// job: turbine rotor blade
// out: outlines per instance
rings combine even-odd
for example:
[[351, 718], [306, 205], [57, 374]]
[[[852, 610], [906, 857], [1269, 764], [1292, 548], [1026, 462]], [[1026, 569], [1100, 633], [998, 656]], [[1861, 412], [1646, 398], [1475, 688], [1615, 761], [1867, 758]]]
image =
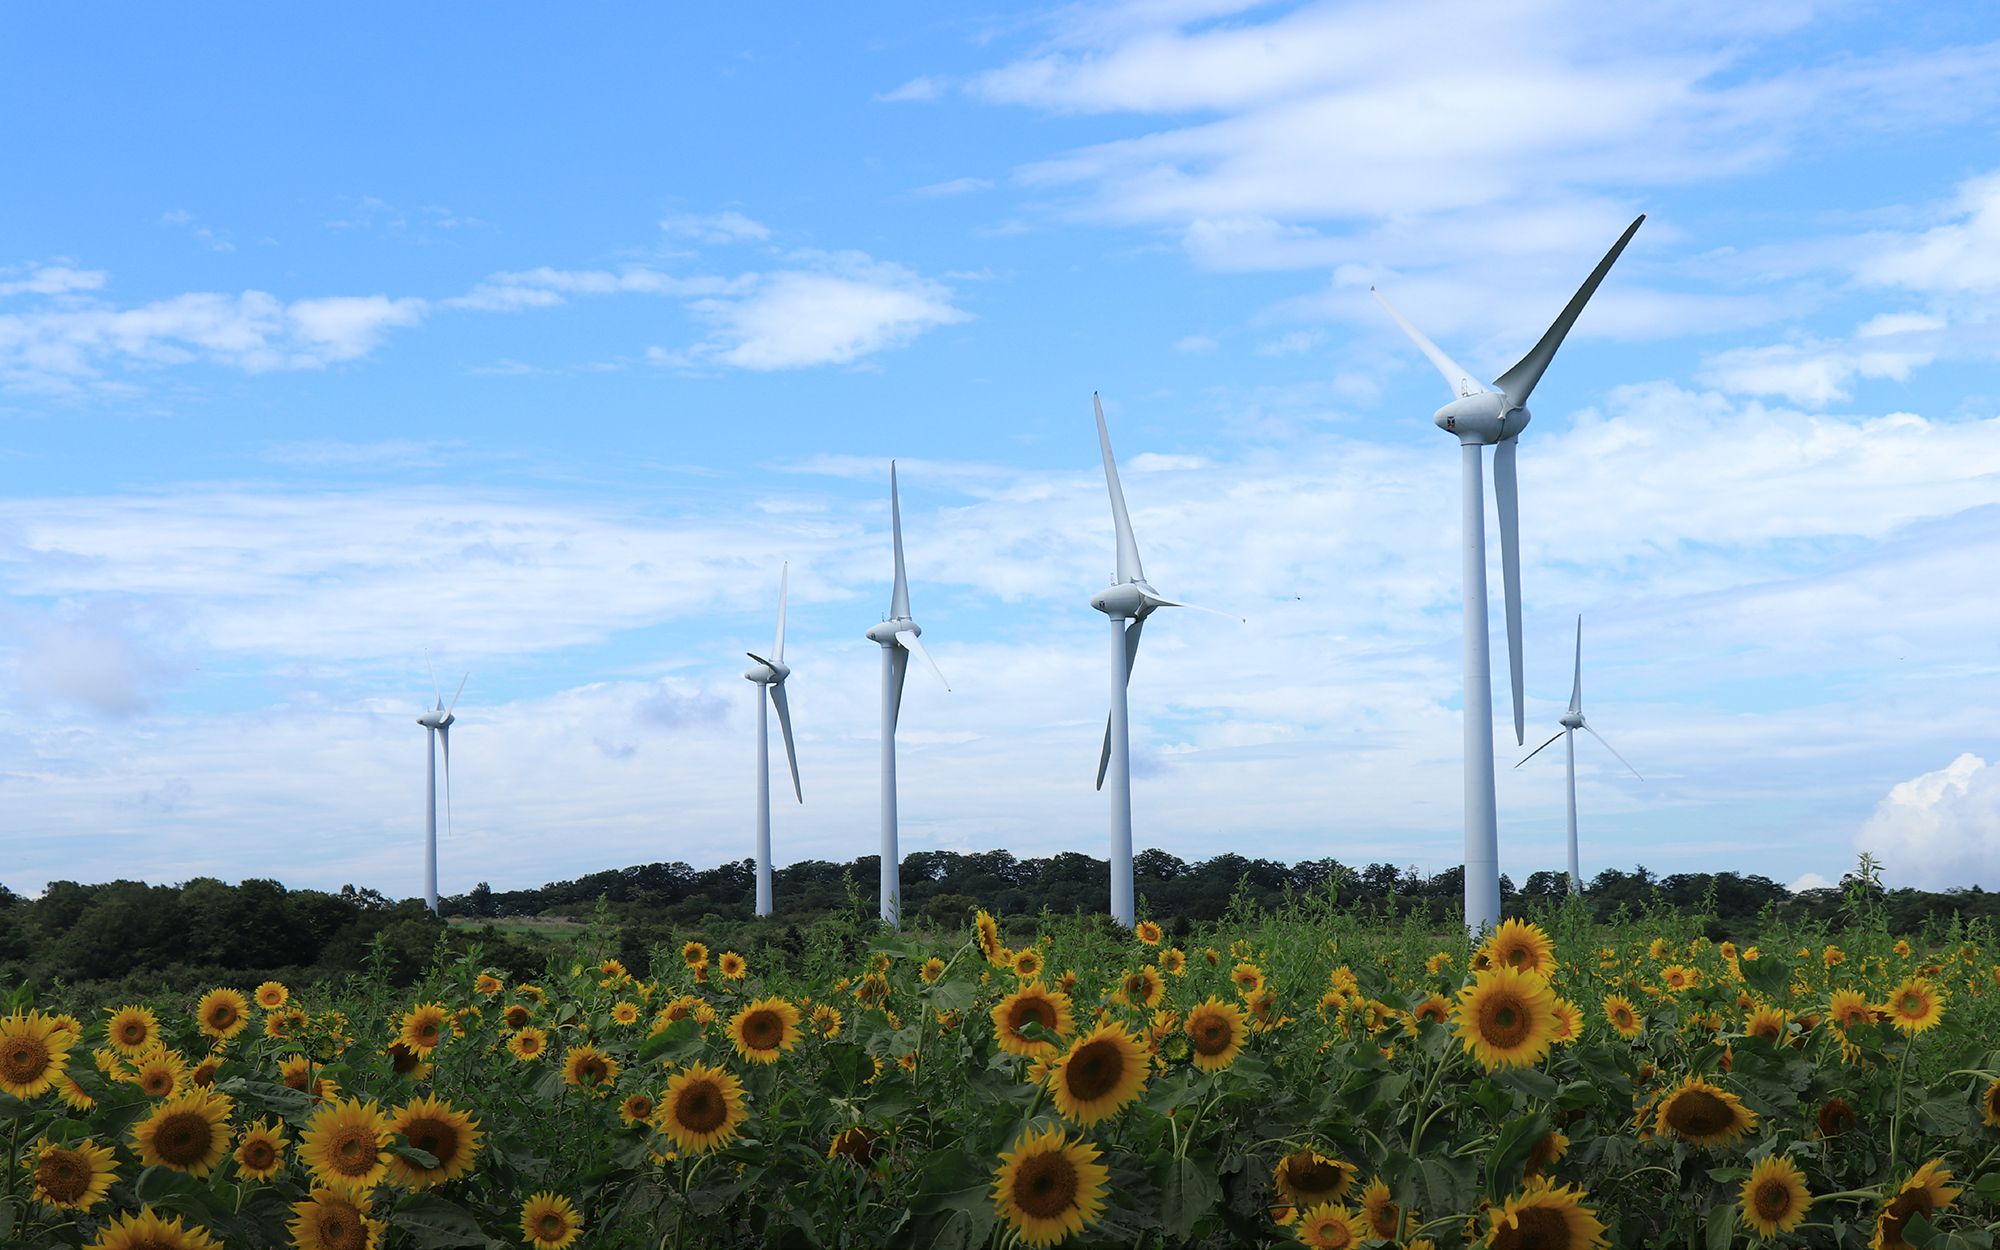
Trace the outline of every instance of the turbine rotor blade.
[[[1125, 637], [1125, 684], [1129, 687], [1144, 622], [1143, 618], [1134, 618], [1126, 628]], [[1108, 769], [1111, 729], [1109, 713], [1107, 721], [1096, 780], [1096, 788], [1101, 790]]]
[[1499, 522], [1503, 586], [1514, 723], [1518, 745], [1524, 744], [1524, 680], [1520, 570], [1520, 547], [1516, 466], [1517, 439], [1509, 437], [1500, 441], [1496, 447], [1493, 462], [1495, 499]]
[[461, 684], [455, 692], [453, 699], [446, 709], [446, 715], [449, 716], [455, 709], [456, 703], [458, 702], [466, 683], [469, 678], [469, 671], [461, 678]]
[[1581, 714], [1581, 668], [1580, 659], [1581, 637], [1581, 615], [1579, 614], [1577, 621], [1574, 676], [1572, 695], [1568, 710], [1573, 714]]
[[948, 692], [951, 688], [941, 669], [922, 644], [917, 634], [913, 631], [905, 630], [897, 633], [895, 637], [901, 649], [914, 652], [923, 658], [935, 673]]
[[1523, 406], [1586, 304], [1645, 218], [1643, 214], [1632, 222], [1591, 273], [1541, 339], [1521, 360], [1495, 381], [1494, 386], [1506, 395], [1511, 409]]
[[1117, 542], [1117, 580], [1121, 583], [1143, 580], [1144, 575], [1126, 503], [1116, 469], [1114, 457], [1099, 397], [1094, 391], [1093, 403], [1107, 483], [1113, 513]]
[[1516, 769], [1523, 765], [1548, 746], [1561, 739], [1568, 730], [1564, 729], [1558, 732], [1530, 753], [1515, 765]]
[[892, 510], [892, 534], [894, 553], [894, 580], [890, 613], [891, 619], [907, 619], [910, 615], [908, 588], [900, 522], [900, 512], [895, 463], [891, 461]]
[[1167, 607], [1176, 607], [1219, 616], [1241, 623], [1247, 623], [1247, 619], [1233, 613], [1201, 605], [1168, 599], [1153, 593], [1145, 593], [1144, 601], [1148, 608]]
[[1583, 728], [1599, 740], [1634, 776], [1643, 782], [1643, 776], [1611, 746], [1607, 740], [1593, 728], [1586, 723]]
[[781, 589], [774, 652], [778, 661], [783, 662], [786, 625], [786, 603], [788, 583], [788, 561], [781, 566]]
[[779, 721], [797, 801], [803, 803], [796, 760], [795, 749], [787, 699], [782, 682], [771, 683], [768, 689]]
[[892, 671], [892, 700], [890, 714], [890, 723], [892, 731], [899, 722], [900, 705], [903, 694], [909, 658], [909, 653], [900, 647], [891, 649], [893, 653], [891, 657]]
[[452, 829], [452, 814], [449, 756], [449, 725], [439, 727], [439, 732], [442, 747], [447, 815], [447, 835], [450, 836]]
[[770, 660], [756, 653], [745, 651], [746, 655], [759, 663], [775, 668], [775, 664]]
[[1412, 341], [1431, 361], [1451, 387], [1455, 398], [1463, 398], [1482, 393], [1487, 390], [1473, 375], [1448, 357], [1425, 335], [1411, 323], [1372, 285], [1369, 292]]

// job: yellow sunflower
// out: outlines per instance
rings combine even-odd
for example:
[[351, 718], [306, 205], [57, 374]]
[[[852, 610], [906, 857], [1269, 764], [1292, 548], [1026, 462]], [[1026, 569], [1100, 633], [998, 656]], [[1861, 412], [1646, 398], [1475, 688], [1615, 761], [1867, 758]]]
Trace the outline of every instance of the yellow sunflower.
[[1910, 1250], [1910, 1244], [1904, 1240], [1902, 1233], [1910, 1218], [1918, 1214], [1928, 1216], [1949, 1206], [1963, 1190], [1949, 1185], [1954, 1175], [1942, 1166], [1942, 1158], [1928, 1161], [1912, 1175], [1884, 1205], [1877, 1218], [1874, 1235], [1869, 1244], [1870, 1250]]
[[312, 1115], [299, 1142], [300, 1155], [319, 1183], [365, 1189], [379, 1182], [387, 1171], [392, 1135], [386, 1118], [375, 1101], [365, 1103], [353, 1097], [320, 1106]]
[[1016, 952], [1013, 963], [1013, 970], [1016, 976], [1023, 980], [1032, 980], [1037, 977], [1044, 967], [1043, 957], [1037, 949], [1031, 947]]
[[1789, 1232], [1803, 1220], [1812, 1203], [1802, 1171], [1787, 1157], [1771, 1156], [1757, 1162], [1742, 1185], [1739, 1199], [1741, 1224], [1766, 1237], [1782, 1232]]
[[1159, 963], [1161, 970], [1169, 975], [1184, 976], [1186, 967], [1186, 953], [1178, 948], [1168, 948], [1161, 952]]
[[2000, 1079], [1994, 1079], [1986, 1088], [1981, 1099], [1981, 1123], [1990, 1127], [2000, 1127]]
[[172, 1051], [156, 1050], [141, 1058], [135, 1065], [131, 1079], [149, 1098], [166, 1098], [179, 1091], [188, 1078], [185, 1062], [179, 1054]]
[[996, 1043], [1003, 1051], [1032, 1058], [1045, 1058], [1054, 1054], [1057, 1048], [1055, 1041], [1030, 1040], [1019, 1031], [1031, 1021], [1056, 1037], [1067, 1037], [1074, 1027], [1072, 1003], [1068, 995], [1044, 987], [1039, 981], [1031, 981], [1000, 1001], [991, 1011]]
[[480, 972], [475, 979], [474, 992], [481, 997], [491, 998], [501, 993], [505, 987], [504, 982], [496, 976], [488, 972]]
[[1757, 1116], [1734, 1095], [1697, 1076], [1689, 1075], [1663, 1097], [1658, 1107], [1654, 1131], [1661, 1134], [1670, 1133], [1692, 1144], [1708, 1147], [1732, 1144], [1755, 1129]]
[[1604, 1017], [1619, 1036], [1629, 1041], [1637, 1036], [1646, 1026], [1639, 1018], [1639, 1014], [1632, 1006], [1632, 1000], [1621, 994], [1605, 994], [1604, 999]]
[[1551, 1039], [1554, 1043], [1566, 1045], [1575, 1042], [1581, 1035], [1583, 1023], [1583, 1013], [1576, 1004], [1557, 995], [1552, 1004], [1553, 1023]]
[[729, 1036], [737, 1053], [750, 1062], [768, 1064], [776, 1062], [783, 1052], [794, 1049], [799, 1043], [801, 1014], [796, 1006], [783, 997], [772, 997], [749, 1003], [728, 1021]]
[[880, 1153], [881, 1141], [879, 1134], [863, 1126], [855, 1125], [841, 1131], [832, 1138], [827, 1153], [828, 1160], [840, 1159], [864, 1169], [872, 1167]]
[[1397, 1237], [1401, 1229], [1402, 1211], [1392, 1199], [1388, 1186], [1378, 1177], [1370, 1182], [1361, 1195], [1361, 1214], [1368, 1236], [1386, 1240]]
[[639, 1008], [636, 1003], [629, 1001], [618, 1001], [612, 1008], [612, 1017], [615, 1023], [622, 1025], [631, 1025], [636, 1023], [639, 1017]]
[[1155, 967], [1148, 965], [1140, 970], [1128, 973], [1122, 978], [1120, 991], [1126, 1000], [1135, 1006], [1149, 1009], [1158, 1005], [1164, 995], [1164, 983]]
[[198, 1090], [162, 1102], [145, 1118], [132, 1126], [132, 1148], [146, 1167], [166, 1167], [195, 1176], [207, 1176], [228, 1150], [230, 1100], [221, 1095]]
[[79, 1141], [64, 1143], [40, 1142], [26, 1152], [22, 1162], [31, 1180], [32, 1196], [36, 1201], [55, 1208], [78, 1211], [91, 1209], [104, 1200], [117, 1172], [113, 1151], [87, 1138]]
[[1490, 1224], [1486, 1246], [1491, 1250], [1590, 1250], [1606, 1246], [1605, 1227], [1596, 1217], [1593, 1209], [1582, 1204], [1586, 1194], [1572, 1186], [1555, 1186], [1543, 1178], [1536, 1178], [1520, 1193], [1510, 1197], [1501, 1208], [1488, 1214]]
[[563, 1056], [563, 1080], [576, 1088], [600, 1095], [610, 1093], [612, 1084], [618, 1079], [618, 1061], [594, 1046], [571, 1046], [569, 1053]]
[[1248, 998], [1262, 991], [1265, 981], [1263, 972], [1253, 964], [1246, 962], [1239, 962], [1231, 973], [1231, 980], [1241, 997]]
[[157, 1018], [151, 1010], [142, 1006], [128, 1005], [114, 1010], [107, 1009], [110, 1018], [107, 1024], [107, 1042], [120, 1054], [128, 1058], [136, 1058], [155, 1046], [158, 1035]]
[[1140, 1096], [1151, 1060], [1144, 1042], [1118, 1023], [1108, 1021], [1076, 1039], [1049, 1071], [1048, 1082], [1057, 1110], [1067, 1118], [1085, 1127], [1117, 1113]]
[[974, 919], [975, 935], [982, 953], [989, 963], [998, 963], [998, 953], [1003, 949], [997, 922], [993, 916], [982, 909], [976, 912]]
[[53, 1086], [65, 1068], [75, 1035], [52, 1018], [32, 1009], [26, 1013], [17, 1012], [0, 1018], [0, 1089], [18, 1099], [26, 1100], [39, 1096]]
[[253, 996], [257, 1006], [268, 1012], [283, 1008], [289, 1000], [290, 992], [284, 984], [275, 980], [267, 980], [256, 987]]
[[547, 1050], [547, 1035], [542, 1029], [526, 1025], [508, 1039], [508, 1049], [515, 1059], [524, 1062], [539, 1058]]
[[1230, 1067], [1241, 1053], [1246, 1035], [1246, 1021], [1243, 1011], [1234, 1005], [1213, 996], [1189, 1010], [1182, 1027], [1189, 1040], [1192, 1063], [1204, 1072], [1216, 1072]]
[[1886, 1005], [1889, 1020], [1898, 1030], [1911, 1035], [1923, 1032], [1935, 1026], [1942, 1017], [1942, 998], [1934, 986], [1923, 977], [1909, 977], [1902, 981], [1890, 995]]
[[1037, 1247], [1058, 1244], [1101, 1216], [1109, 1175], [1096, 1147], [1082, 1140], [1070, 1142], [1059, 1125], [1041, 1131], [1027, 1130], [1016, 1139], [1012, 1150], [1002, 1154], [992, 1182], [992, 1197], [998, 1214], [1014, 1228], [1022, 1245]]
[[358, 1192], [338, 1186], [313, 1188], [308, 1198], [292, 1204], [293, 1218], [288, 1227], [299, 1250], [375, 1250], [383, 1225], [368, 1216]]
[[1876, 1015], [1863, 992], [1852, 989], [1834, 990], [1829, 999], [1828, 1014], [1835, 1023], [1844, 1030], [1867, 1025], [1875, 1021]]
[[1782, 1009], [1774, 1006], [1762, 1005], [1751, 1012], [1745, 1020], [1744, 1032], [1747, 1036], [1759, 1038], [1775, 1046], [1784, 1043], [1789, 1037], [1790, 1014]]
[[191, 1086], [206, 1088], [212, 1087], [225, 1060], [222, 1054], [212, 1054], [207, 1056], [188, 1073], [188, 1082]]
[[286, 1143], [280, 1130], [261, 1121], [243, 1130], [233, 1153], [238, 1176], [245, 1179], [261, 1181], [270, 1179], [282, 1169]]
[[1571, 1143], [1569, 1138], [1559, 1131], [1551, 1130], [1539, 1137], [1531, 1148], [1524, 1165], [1524, 1176], [1531, 1177], [1542, 1175], [1566, 1154]]
[[196, 1012], [201, 1033], [220, 1042], [232, 1039], [247, 1027], [249, 1007], [247, 1000], [239, 991], [229, 988], [217, 988], [209, 991], [199, 1001]]
[[705, 944], [691, 940], [684, 943], [681, 952], [683, 963], [687, 968], [705, 967], [709, 960], [709, 951]]
[[741, 955], [733, 951], [724, 951], [718, 960], [718, 969], [725, 978], [732, 980], [742, 980], [747, 974], [747, 963]]
[[179, 1216], [161, 1216], [149, 1206], [142, 1206], [140, 1212], [116, 1215], [100, 1228], [97, 1239], [86, 1244], [85, 1250], [224, 1250], [201, 1226], [185, 1226]]
[[1463, 1044], [1489, 1071], [1498, 1066], [1529, 1066], [1539, 1061], [1548, 1051], [1555, 1031], [1554, 995], [1541, 975], [1505, 967], [1496, 967], [1476, 974], [1473, 983], [1458, 992], [1455, 1029]]
[[1855, 1129], [1858, 1124], [1858, 1118], [1853, 1108], [1842, 1098], [1832, 1097], [1816, 1112], [1814, 1136], [1822, 1139], [1840, 1136]]
[[1677, 992], [1697, 987], [1700, 982], [1700, 973], [1698, 969], [1692, 969], [1676, 963], [1665, 966], [1660, 972], [1661, 981], [1669, 990]]
[[401, 1017], [396, 1040], [419, 1055], [428, 1058], [440, 1044], [447, 1019], [447, 1013], [441, 1004], [433, 1002], [419, 1005]]
[[1347, 1207], [1330, 1204], [1319, 1204], [1306, 1209], [1298, 1217], [1293, 1230], [1298, 1241], [1317, 1250], [1352, 1250], [1370, 1235], [1361, 1216]]
[[829, 1004], [823, 1003], [814, 1008], [810, 1021], [815, 1030], [824, 1038], [833, 1038], [839, 1034], [844, 1024], [844, 1018], [840, 1010]]
[[389, 1158], [389, 1181], [406, 1188], [420, 1191], [462, 1177], [471, 1171], [482, 1144], [478, 1121], [433, 1095], [405, 1103], [389, 1116], [389, 1130], [402, 1136], [409, 1146], [428, 1153], [438, 1161], [428, 1168], [397, 1153]]
[[522, 1204], [520, 1224], [527, 1242], [537, 1250], [563, 1250], [576, 1240], [582, 1231], [582, 1221], [570, 1198], [543, 1190], [531, 1196]]
[[1159, 925], [1149, 920], [1144, 920], [1137, 923], [1134, 932], [1135, 937], [1142, 943], [1148, 946], [1157, 946], [1163, 938], [1163, 931]]
[[1328, 1157], [1308, 1148], [1283, 1156], [1274, 1168], [1273, 1185], [1283, 1202], [1300, 1211], [1336, 1203], [1348, 1193], [1358, 1173], [1356, 1165]]
[[656, 1102], [651, 1096], [644, 1093], [635, 1093], [625, 1097], [620, 1104], [620, 1118], [627, 1127], [637, 1127], [650, 1121], [656, 1110]]
[[1486, 941], [1484, 948], [1492, 967], [1506, 967], [1521, 971], [1531, 971], [1547, 977], [1556, 970], [1557, 964], [1554, 943], [1546, 932], [1536, 924], [1515, 919], [1504, 921]]
[[741, 1082], [732, 1073], [695, 1061], [669, 1079], [660, 1099], [655, 1123], [683, 1152], [700, 1153], [725, 1145], [737, 1136], [745, 1119]]
[[932, 957], [925, 960], [919, 971], [920, 979], [926, 984], [935, 984], [945, 971], [946, 965], [944, 961], [936, 957]]

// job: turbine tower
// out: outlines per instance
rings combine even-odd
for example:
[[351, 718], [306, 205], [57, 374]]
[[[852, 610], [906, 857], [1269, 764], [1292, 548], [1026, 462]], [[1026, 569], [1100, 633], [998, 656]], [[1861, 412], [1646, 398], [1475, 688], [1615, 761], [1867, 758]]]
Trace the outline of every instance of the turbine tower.
[[444, 759], [446, 816], [448, 832], [451, 822], [449, 771], [449, 728], [455, 722], [454, 710], [469, 674], [465, 675], [448, 708], [443, 701], [432, 670], [436, 706], [416, 719], [427, 731], [428, 785], [426, 815], [425, 896], [429, 911], [438, 914], [437, 871], [437, 824], [438, 756], [441, 745]]
[[1576, 805], [1576, 774], [1574, 732], [1581, 728], [1595, 736], [1635, 777], [1643, 782], [1643, 777], [1593, 728], [1587, 724], [1581, 708], [1581, 615], [1577, 619], [1575, 663], [1572, 693], [1567, 712], [1558, 721], [1564, 727], [1514, 766], [1519, 768], [1559, 738], [1566, 739], [1568, 795], [1568, 860], [1569, 888], [1572, 895], [1580, 894], [1582, 889], [1579, 862]]
[[1461, 441], [1464, 712], [1464, 869], [1465, 921], [1470, 931], [1497, 928], [1501, 918], [1497, 840], [1482, 476], [1485, 445], [1495, 445], [1493, 465], [1495, 503], [1499, 520], [1504, 600], [1517, 746], [1524, 743], [1523, 688], [1516, 453], [1518, 437], [1531, 419], [1526, 402], [1585, 305], [1645, 218], [1642, 214], [1625, 230], [1534, 347], [1488, 389], [1447, 356], [1375, 291], [1375, 298], [1445, 378], [1455, 398], [1434, 414], [1434, 423]]
[[900, 522], [900, 510], [894, 460], [890, 465], [894, 567], [892, 598], [888, 617], [868, 630], [865, 637], [881, 645], [882, 662], [880, 773], [881, 808], [880, 853], [880, 917], [893, 927], [899, 925], [900, 899], [895, 734], [910, 652], [921, 655], [949, 691], [949, 683], [920, 641], [921, 627], [911, 618]]
[[768, 743], [768, 717], [764, 694], [768, 692], [770, 704], [777, 712], [796, 798], [802, 803], [791, 722], [783, 684], [792, 671], [783, 661], [784, 653], [788, 564], [781, 567], [781, 592], [772, 659], [746, 652], [756, 665], [744, 673], [745, 678], [763, 688], [758, 695], [757, 756], [756, 915], [763, 918], [772, 915], [772, 875]]

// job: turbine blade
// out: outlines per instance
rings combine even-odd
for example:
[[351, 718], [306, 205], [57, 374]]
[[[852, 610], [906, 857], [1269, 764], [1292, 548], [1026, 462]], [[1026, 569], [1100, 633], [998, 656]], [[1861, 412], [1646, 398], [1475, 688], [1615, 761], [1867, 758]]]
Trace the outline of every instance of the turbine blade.
[[455, 709], [456, 704], [459, 700], [467, 680], [469, 679], [469, 671], [461, 678], [461, 683], [455, 692], [453, 699], [446, 709], [447, 716]]
[[907, 630], [898, 632], [895, 637], [901, 648], [914, 652], [923, 658], [936, 674], [948, 693], [951, 688], [941, 669], [923, 646], [916, 632]]
[[1581, 615], [1579, 614], [1577, 621], [1574, 676], [1572, 695], [1568, 710], [1573, 714], [1581, 714], [1581, 668], [1580, 659], [1581, 637]]
[[1201, 605], [1168, 599], [1151, 592], [1144, 592], [1144, 602], [1149, 608], [1166, 607], [1174, 607], [1187, 609], [1219, 616], [1242, 623], [1247, 623], [1247, 619], [1233, 613]]
[[1632, 765], [1621, 755], [1593, 728], [1586, 723], [1583, 727], [1602, 743], [1638, 780], [1645, 780]]
[[903, 693], [910, 653], [900, 648], [894, 648], [891, 658], [892, 668], [892, 701], [890, 719], [891, 731], [899, 723], [900, 705]]
[[1372, 285], [1370, 291], [1375, 299], [1419, 349], [1425, 354], [1444, 377], [1457, 399], [1485, 392], [1487, 388], [1476, 380], [1473, 375], [1448, 357], [1426, 336], [1411, 323]]
[[1516, 466], [1517, 438], [1506, 438], [1497, 444], [1493, 460], [1495, 498], [1499, 521], [1503, 587], [1514, 723], [1518, 745], [1524, 744], [1524, 680], [1520, 570], [1520, 547]]
[[894, 580], [890, 613], [891, 619], [907, 619], [910, 615], [908, 588], [900, 522], [900, 513], [895, 464], [891, 462], [892, 510], [892, 533], [894, 552]]
[[1507, 396], [1510, 408], [1523, 406], [1586, 304], [1645, 218], [1643, 214], [1632, 222], [1591, 273], [1541, 339], [1521, 360], [1494, 382], [1495, 387]]
[[[1129, 687], [1144, 622], [1144, 618], [1134, 618], [1126, 628], [1125, 637], [1125, 684]], [[1109, 714], [1107, 714], [1107, 724], [1104, 736], [1095, 788], [1101, 790], [1108, 768], [1111, 733]]]
[[1117, 542], [1117, 580], [1121, 583], [1143, 580], [1144, 575], [1126, 503], [1116, 469], [1114, 457], [1099, 397], [1094, 391], [1093, 403], [1107, 483], [1113, 513]]
[[768, 687], [772, 701], [778, 717], [796, 797], [799, 802], [803, 802], [796, 760], [795, 747], [787, 700], [782, 682], [775, 682]]
[[1567, 730], [1561, 730], [1535, 749], [1515, 765], [1516, 769], [1523, 765], [1548, 746], [1561, 739]]
[[746, 655], [759, 663], [774, 667], [773, 662], [756, 653], [746, 651]]
[[449, 725], [439, 728], [443, 758], [444, 784], [447, 813], [447, 835], [450, 836], [452, 829], [452, 813], [449, 756]]
[[778, 662], [783, 662], [786, 624], [786, 603], [788, 583], [788, 561], [781, 566], [781, 590], [774, 650]]

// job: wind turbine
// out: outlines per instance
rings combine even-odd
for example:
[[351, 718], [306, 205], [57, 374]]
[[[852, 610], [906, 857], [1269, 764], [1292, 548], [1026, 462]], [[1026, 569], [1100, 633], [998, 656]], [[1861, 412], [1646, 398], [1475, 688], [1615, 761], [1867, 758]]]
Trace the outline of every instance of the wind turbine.
[[1435, 423], [1461, 442], [1464, 711], [1464, 866], [1465, 922], [1472, 932], [1498, 927], [1501, 917], [1497, 839], [1482, 480], [1483, 446], [1494, 444], [1494, 491], [1500, 531], [1504, 599], [1517, 746], [1524, 743], [1523, 688], [1516, 453], [1518, 436], [1530, 421], [1527, 400], [1589, 299], [1645, 218], [1642, 214], [1628, 226], [1534, 347], [1488, 389], [1447, 356], [1375, 291], [1375, 298], [1446, 379], [1455, 399], [1434, 414]]
[[427, 731], [427, 751], [428, 773], [425, 893], [427, 906], [434, 915], [438, 912], [437, 876], [437, 811], [438, 753], [441, 745], [444, 759], [447, 828], [449, 832], [451, 820], [449, 773], [449, 728], [455, 722], [454, 710], [469, 674], [464, 675], [449, 707], [444, 704], [433, 668], [432, 673], [436, 702], [434, 707], [416, 719]]
[[[773, 657], [768, 659], [751, 652], [746, 652], [756, 665], [744, 673], [746, 679], [764, 688], [777, 712], [797, 801], [802, 802], [791, 723], [784, 685], [791, 671], [784, 663], [785, 613], [788, 565], [781, 566], [781, 590]], [[768, 716], [763, 692], [758, 695], [757, 762], [756, 916], [765, 917], [772, 915], [772, 879], [768, 742]]]
[[1558, 719], [1563, 728], [1514, 766], [1519, 768], [1559, 738], [1566, 739], [1568, 792], [1568, 854], [1570, 891], [1572, 895], [1581, 893], [1576, 812], [1576, 774], [1574, 732], [1581, 728], [1595, 736], [1635, 777], [1643, 782], [1643, 777], [1593, 728], [1587, 724], [1581, 708], [1581, 615], [1577, 619], [1576, 654], [1572, 693], [1567, 712]]
[[895, 744], [895, 734], [910, 652], [920, 654], [949, 692], [949, 683], [920, 641], [921, 627], [911, 618], [900, 522], [900, 511], [894, 460], [890, 465], [894, 578], [889, 616], [868, 630], [865, 637], [881, 645], [882, 667], [880, 773], [881, 804], [880, 887], [880, 919], [894, 927], [899, 923], [900, 897]]

